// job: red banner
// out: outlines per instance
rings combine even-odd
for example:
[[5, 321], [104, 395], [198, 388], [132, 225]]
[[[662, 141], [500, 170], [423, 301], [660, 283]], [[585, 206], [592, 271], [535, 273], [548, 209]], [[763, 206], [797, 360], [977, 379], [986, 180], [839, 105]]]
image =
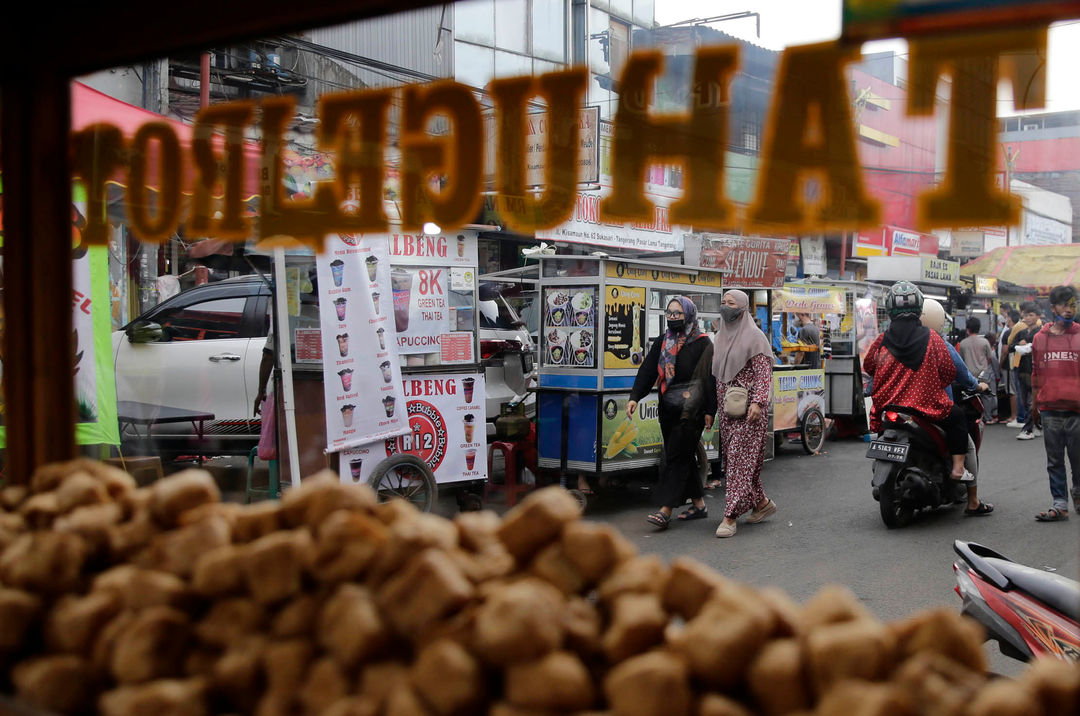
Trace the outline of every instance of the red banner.
[[708, 268], [718, 268], [724, 272], [723, 286], [735, 288], [778, 288], [783, 286], [791, 241], [787, 239], [725, 236], [702, 236], [700, 266]]

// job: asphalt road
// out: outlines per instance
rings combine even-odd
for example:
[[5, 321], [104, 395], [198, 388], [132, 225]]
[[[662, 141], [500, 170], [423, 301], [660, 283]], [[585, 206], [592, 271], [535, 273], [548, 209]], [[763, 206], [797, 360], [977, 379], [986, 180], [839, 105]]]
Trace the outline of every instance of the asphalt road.
[[[824, 455], [807, 456], [799, 445], [787, 445], [762, 471], [766, 494], [778, 503], [779, 512], [761, 525], [740, 524], [735, 538], [717, 539], [713, 533], [723, 514], [723, 490], [706, 493], [709, 518], [682, 524], [673, 520], [670, 530], [657, 533], [643, 518], [654, 507], [647, 485], [635, 484], [601, 493], [592, 499], [585, 517], [614, 524], [644, 552], [659, 554], [668, 561], [683, 555], [697, 559], [725, 575], [759, 587], [779, 586], [801, 603], [829, 582], [847, 585], [879, 618], [892, 621], [929, 607], [959, 608], [952, 568], [954, 539], [977, 541], [1029, 566], [1052, 568], [1073, 579], [1080, 577], [1080, 515], [1060, 523], [1038, 523], [1033, 515], [1051, 506], [1042, 440], [1017, 441], [1017, 430], [994, 424], [988, 427], [981, 457], [980, 497], [996, 506], [993, 514], [980, 517], [964, 516], [962, 505], [923, 515], [907, 528], [889, 531], [882, 522], [870, 489], [870, 462], [864, 458], [866, 444], [857, 440], [827, 442]], [[1015, 675], [1021, 667], [987, 646], [993, 672]]]

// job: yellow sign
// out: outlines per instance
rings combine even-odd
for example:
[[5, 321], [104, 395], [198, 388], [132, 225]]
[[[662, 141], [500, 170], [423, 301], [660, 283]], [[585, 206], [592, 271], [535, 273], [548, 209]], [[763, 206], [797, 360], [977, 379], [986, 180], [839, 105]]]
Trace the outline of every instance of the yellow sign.
[[824, 416], [824, 369], [807, 369], [794, 371], [778, 370], [773, 373], [772, 399], [773, 413], [773, 430], [790, 430], [798, 427], [807, 410], [817, 407]]
[[670, 271], [620, 262], [607, 262], [606, 267], [606, 274], [608, 278], [616, 278], [626, 280], [658, 282], [671, 284], [692, 285], [720, 289], [722, 284], [722, 272], [700, 270], [695, 274], [676, 271]]
[[846, 314], [846, 291], [842, 288], [793, 285], [789, 284], [774, 292], [773, 297], [774, 310], [785, 313], [838, 314]]
[[643, 363], [646, 313], [645, 294], [647, 290], [643, 287], [610, 286], [606, 287], [605, 306], [604, 369], [636, 369]]
[[991, 276], [975, 276], [975, 295], [980, 296], [996, 296], [998, 293], [998, 278]]

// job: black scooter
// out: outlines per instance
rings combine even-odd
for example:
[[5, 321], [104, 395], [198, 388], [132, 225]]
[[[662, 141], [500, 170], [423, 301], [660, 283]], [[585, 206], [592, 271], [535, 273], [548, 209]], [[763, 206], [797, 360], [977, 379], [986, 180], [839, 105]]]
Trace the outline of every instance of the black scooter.
[[[870, 443], [865, 457], [874, 460], [872, 484], [873, 496], [879, 503], [882, 520], [888, 528], [904, 527], [911, 523], [918, 511], [966, 501], [966, 484], [951, 477], [952, 459], [947, 448], [944, 430], [935, 423], [907, 408], [887, 405], [881, 415], [882, 429], [880, 435]], [[969, 447], [966, 462], [967, 470], [974, 475], [978, 475], [978, 452], [983, 436], [982, 405], [978, 392], [959, 390], [954, 385], [954, 394], [959, 396], [958, 402], [968, 419], [969, 433]]]

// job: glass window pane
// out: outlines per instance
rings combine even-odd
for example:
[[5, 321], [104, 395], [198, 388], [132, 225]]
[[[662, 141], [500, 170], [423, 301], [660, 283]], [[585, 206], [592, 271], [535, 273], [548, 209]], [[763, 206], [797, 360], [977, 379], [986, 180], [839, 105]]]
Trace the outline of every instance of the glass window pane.
[[588, 53], [589, 66], [592, 71], [598, 74], [607, 75], [610, 71], [606, 44], [608, 40], [610, 19], [607, 13], [591, 7], [590, 14]]
[[534, 0], [532, 11], [533, 52], [534, 56], [561, 62], [566, 62], [566, 13], [564, 0]]
[[456, 41], [455, 46], [455, 79], [459, 82], [475, 87], [484, 87], [489, 80], [494, 76], [494, 51], [490, 49]]
[[495, 51], [495, 77], [508, 77], [531, 74], [532, 68], [532, 60], [528, 56], [515, 54], [501, 51]]
[[633, 0], [633, 19], [635, 24], [650, 28], [654, 21], [655, 13], [655, 0]]
[[495, 43], [497, 47], [523, 53], [527, 51], [526, 35], [527, 31], [527, 9], [525, 4], [526, 0], [498, 0], [495, 4]]
[[454, 30], [456, 38], [491, 46], [495, 45], [495, 17], [493, 0], [465, 0], [454, 4]]
[[166, 339], [178, 341], [191, 340], [205, 340], [242, 337], [242, 328], [244, 311], [247, 301], [246, 297], [234, 297], [203, 302], [171, 310], [166, 310], [153, 316], [156, 322], [161, 325]]
[[563, 69], [564, 65], [558, 63], [548, 62], [543, 60], [535, 59], [533, 62], [533, 74], [537, 75], [542, 74], [559, 71]]

